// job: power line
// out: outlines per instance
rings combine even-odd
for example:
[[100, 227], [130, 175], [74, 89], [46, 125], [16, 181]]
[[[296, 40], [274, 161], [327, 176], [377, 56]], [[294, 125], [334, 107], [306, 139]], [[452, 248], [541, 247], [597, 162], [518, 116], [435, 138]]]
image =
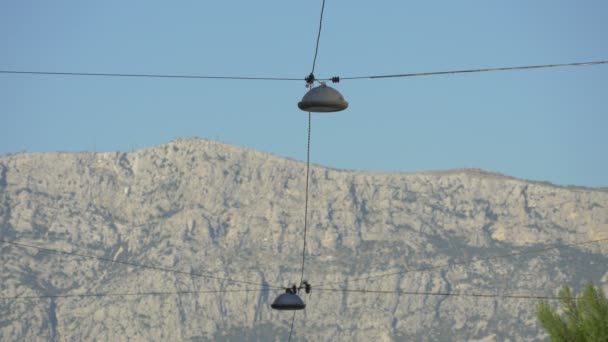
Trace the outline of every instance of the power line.
[[227, 281], [236, 283], [240, 283], [259, 286], [263, 286], [278, 289], [283, 289], [283, 287], [266, 285], [248, 281], [202, 274], [177, 270], [158, 266], [145, 265], [124, 261], [116, 260], [73, 252], [69, 252], [50, 248], [3, 240], [0, 240], [2, 243], [41, 250], [65, 255], [76, 256], [84, 258], [95, 259], [107, 262], [126, 265], [141, 268], [157, 270], [167, 272], [168, 272], [211, 279]]
[[94, 293], [76, 294], [54, 295], [33, 295], [5, 297], [0, 297], [0, 299], [5, 300], [32, 299], [66, 298], [76, 298], [99, 297], [118, 297], [141, 296], [156, 296], [179, 295], [184, 295], [208, 293], [245, 292], [259, 292], [268, 291], [266, 287], [261, 289], [249, 289], [227, 290], [213, 290], [191, 291], [154, 292], [145, 292], [123, 293]]
[[397, 290], [393, 291], [377, 290], [355, 289], [339, 289], [319, 288], [315, 288], [316, 291], [343, 292], [365, 293], [376, 294], [414, 295], [435, 296], [451, 296], [470, 297], [493, 298], [518, 299], [535, 299], [554, 300], [577, 299], [572, 297], [548, 296], [527, 295], [523, 294], [506, 295], [486, 293], [463, 293], [441, 292], [429, 292], [409, 291]]
[[[225, 76], [193, 75], [147, 74], [125, 73], [108, 73], [86, 72], [62, 72], [42, 71], [20, 70], [0, 70], [0, 74], [42, 75], [53, 76], [67, 76], [116, 77], [139, 78], [155, 78], [194, 79], [227, 80], [275, 81], [305, 81], [307, 78], [279, 77], [260, 77], [238, 76]], [[547, 68], [591, 66], [608, 64], [608, 61], [592, 61], [590, 62], [582, 62], [555, 64], [505, 67], [487, 68], [431, 72], [411, 73], [359, 76], [339, 77], [339, 80], [378, 79], [389, 78], [399, 78], [456, 74], [501, 71], [506, 71], [523, 70]], [[332, 81], [334, 78], [315, 78], [319, 81]], [[315, 66], [318, 51], [316, 49], [313, 65], [313, 72]]]
[[[307, 146], [306, 178], [305, 187], [306, 185], [305, 194], [304, 223], [303, 245], [300, 287], [303, 285], [305, 265], [306, 249], [306, 239], [307, 233], [308, 213], [309, 189], [310, 160], [311, 131], [311, 112], [308, 112], [308, 123]], [[320, 14], [319, 24], [314, 57], [310, 76], [313, 81], [315, 76], [313, 76], [316, 64], [322, 27], [323, 17], [325, 4], [325, 0], [322, 0], [322, 4]]]
[[[311, 131], [311, 112], [308, 112], [308, 124], [307, 147], [306, 179], [304, 219], [303, 249], [302, 254], [302, 264], [301, 271], [300, 288], [303, 284], [305, 266], [306, 246], [307, 225], [308, 221], [308, 211], [309, 189], [310, 160]], [[312, 66], [311, 77], [315, 77], [313, 75], [315, 69], [318, 52], [322, 26], [325, 3], [325, 0], [322, 0], [322, 4], [320, 14], [319, 24], [314, 57]]]
[[576, 243], [553, 245], [542, 248], [493, 256], [468, 260], [459, 262], [449, 262], [416, 269], [380, 274], [364, 277], [352, 279], [348, 279], [338, 282], [334, 282], [317, 285], [319, 287], [338, 284], [349, 283], [380, 278], [411, 273], [423, 272], [441, 268], [468, 264], [515, 256], [528, 254], [539, 253], [555, 249], [560, 249], [570, 247], [607, 241], [608, 238], [600, 239]]
[[316, 44], [314, 57], [313, 61], [311, 74], [314, 74], [319, 47], [319, 44], [321, 35], [323, 18], [325, 4], [325, 0], [322, 0], [322, 4], [321, 9], [319, 22], [317, 39], [316, 40]]
[[474, 73], [483, 72], [504, 71], [523, 70], [547, 68], [567, 67], [584, 66], [590, 66], [604, 64], [608, 64], [608, 61], [593, 61], [591, 62], [578, 62], [572, 63], [552, 64], [508, 67], [488, 68], [474, 69], [462, 70], [442, 71], [432, 72], [410, 73], [399, 74], [379, 75], [344, 77], [340, 77], [340, 80], [374, 79], [391, 78], [414, 77], [425, 76], [444, 75], [453, 74]]
[[[300, 283], [300, 288], [302, 288], [304, 278], [306, 251], [306, 242], [308, 219], [309, 184], [310, 166], [310, 156], [311, 134], [311, 120], [312, 114], [308, 111], [308, 123], [307, 146], [306, 178], [305, 187], [306, 185], [305, 194], [304, 223], [302, 258], [301, 274]], [[322, 0], [317, 37], [316, 41], [315, 50], [311, 72], [309, 77], [307, 77], [307, 84], [311, 87], [314, 80], [314, 73], [318, 55], [319, 45], [322, 30], [322, 26], [325, 3], [325, 0]], [[296, 311], [294, 311], [291, 324], [288, 340], [288, 342], [291, 342], [296, 315]]]
[[[54, 295], [36, 295], [14, 296], [8, 296], [0, 297], [1, 300], [38, 299], [63, 298], [112, 297], [152, 296], [185, 295], [212, 293], [262, 292], [268, 291], [268, 287], [260, 289], [246, 289], [224, 290], [177, 291], [157, 292], [138, 292], [116, 293], [92, 293], [76, 294]], [[537, 299], [552, 300], [575, 299], [570, 297], [529, 295], [523, 294], [512, 294], [470, 293], [436, 292], [427, 292], [396, 290], [392, 291], [388, 290], [347, 289], [315, 288], [316, 291], [361, 293], [378, 294], [413, 295], [436, 296], [452, 296], [471, 297], [494, 298], [521, 299]], [[293, 325], [295, 318], [294, 314], [291, 325], [293, 330]]]
[[305, 187], [306, 185], [305, 196], [304, 221], [303, 247], [302, 254], [302, 260], [301, 273], [300, 286], [302, 286], [304, 277], [306, 250], [307, 222], [308, 224], [308, 205], [309, 193], [310, 155], [311, 129], [311, 114], [309, 111], [308, 116], [308, 129], [307, 152], [306, 177]]
[[303, 81], [303, 78], [273, 77], [259, 77], [237, 76], [220, 76], [198, 75], [179, 75], [157, 74], [145, 74], [123, 73], [104, 73], [82, 72], [61, 72], [39, 71], [26, 71], [22, 70], [18, 71], [14, 70], [0, 70], [0, 74], [13, 74], [36, 75], [70, 76], [82, 76], [105, 77], [120, 77], [143, 78], [166, 78], [189, 79], [200, 79], [223, 80], [241, 80], [264, 81]]
[[295, 319], [295, 318], [297, 311], [294, 311], [293, 316], [291, 321], [290, 334], [289, 332], [288, 342], [290, 342], [292, 338], [293, 330]]

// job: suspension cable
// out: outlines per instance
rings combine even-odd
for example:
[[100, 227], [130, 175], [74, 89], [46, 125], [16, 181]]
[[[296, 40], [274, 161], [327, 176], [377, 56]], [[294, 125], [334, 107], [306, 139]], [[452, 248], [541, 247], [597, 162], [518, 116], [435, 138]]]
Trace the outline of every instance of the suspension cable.
[[0, 300], [38, 299], [67, 298], [84, 298], [93, 297], [97, 298], [102, 297], [123, 297], [146, 296], [157, 296], [180, 295], [187, 295], [209, 293], [227, 293], [250, 292], [261, 292], [268, 291], [267, 287], [259, 289], [250, 289], [218, 290], [207, 290], [185, 291], [173, 291], [141, 292], [111, 293], [93, 293], [73, 294], [41, 295], [28, 295], [12, 296], [0, 297]]
[[318, 33], [316, 43], [315, 52], [313, 61], [311, 74], [314, 74], [319, 47], [319, 44], [321, 35], [323, 18], [325, 4], [325, 0], [323, 0], [322, 3], [320, 15], [318, 30]]
[[504, 254], [466, 260], [462, 261], [442, 263], [414, 269], [408, 269], [400, 271], [374, 274], [367, 276], [351, 279], [345, 279], [340, 281], [325, 283], [316, 286], [317, 288], [325, 286], [350, 283], [375, 279], [393, 276], [402, 275], [409, 273], [414, 273], [425, 272], [437, 269], [443, 268], [470, 264], [499, 259], [512, 257], [521, 255], [542, 253], [552, 250], [558, 250], [560, 249], [608, 241], [608, 238], [598, 239], [567, 244], [557, 244], [545, 246], [540, 248], [532, 249]]
[[383, 294], [406, 295], [435, 296], [452, 296], [469, 297], [492, 298], [515, 299], [522, 299], [527, 300], [531, 299], [552, 300], [564, 300], [577, 299], [574, 297], [552, 296], [546, 295], [511, 294], [477, 293], [443, 292], [406, 291], [398, 289], [399, 290], [378, 290], [356, 289], [338, 289], [316, 288], [317, 291], [340, 292], [365, 293], [374, 294]]
[[232, 282], [260, 286], [267, 286], [270, 288], [282, 289], [282, 287], [274, 286], [270, 286], [265, 284], [261, 284], [249, 281], [216, 276], [209, 274], [203, 274], [172, 269], [164, 267], [139, 264], [131, 262], [118, 260], [73, 252], [64, 251], [51, 248], [3, 240], [0, 239], [0, 243], [9, 244], [22, 247], [38, 249], [38, 250], [84, 258], [95, 259], [106, 262], [126, 265], [140, 268], [151, 269], [160, 271], [186, 275], [205, 278]]
[[41, 71], [19, 70], [0, 70], [0, 74], [11, 74], [34, 75], [61, 76], [79, 76], [102, 77], [118, 77], [141, 78], [164, 78], [187, 79], [201, 79], [224, 80], [241, 80], [264, 81], [302, 81], [302, 78], [276, 77], [261, 77], [239, 76], [222, 76], [200, 75], [190, 75], [152, 74], [124, 73], [107, 73], [85, 72], [63, 72]]
[[[309, 182], [310, 172], [310, 155], [311, 133], [311, 121], [312, 113], [308, 111], [308, 123], [307, 146], [306, 172], [305, 193], [304, 224], [303, 244], [302, 255], [302, 261], [300, 283], [300, 290], [304, 285], [304, 277], [306, 253], [306, 241], [308, 221]], [[311, 86], [314, 81], [314, 72], [318, 55], [319, 45], [321, 35], [324, 10], [325, 4], [325, 0], [322, 0], [317, 38], [316, 41], [315, 50], [311, 72], [307, 79], [307, 86], [313, 87]], [[289, 342], [291, 341], [296, 314], [295, 310], [292, 319], [288, 341]]]
[[[190, 79], [229, 80], [273, 81], [298, 81], [307, 80], [307, 78], [279, 77], [260, 77], [236, 76], [187, 75], [157, 74], [117, 73], [81, 72], [74, 72], [22, 70], [0, 70], [0, 74], [4, 74], [49, 76], [114, 77], [141, 78]], [[399, 78], [444, 75], [501, 71], [510, 71], [551, 68], [574, 67], [580, 67], [602, 65], [608, 64], [608, 60], [567, 63], [535, 65], [504, 67], [471, 69], [427, 72], [377, 75], [354, 76], [323, 78], [314, 78], [318, 81], [334, 82], [348, 80]], [[319, 35], [312, 69], [314, 73], [318, 50]]]
[[305, 266], [306, 248], [306, 244], [308, 216], [309, 187], [310, 163], [310, 154], [311, 132], [311, 111], [308, 114], [308, 128], [307, 151], [306, 178], [306, 183], [305, 198], [304, 221], [303, 247], [302, 254], [302, 264], [301, 271], [300, 288], [303, 284]]
[[517, 66], [508, 67], [486, 68], [459, 70], [440, 71], [432, 72], [408, 73], [380, 75], [358, 76], [354, 76], [340, 77], [340, 80], [376, 79], [391, 78], [417, 77], [424, 76], [447, 75], [453, 74], [476, 73], [483, 72], [506, 71], [523, 70], [566, 67], [579, 67], [599, 65], [604, 64], [608, 64], [608, 60], [603, 61], [579, 62], [572, 63], [550, 64], [539, 65]]
[[290, 334], [289, 332], [288, 342], [290, 342], [292, 338], [294, 324], [297, 311], [294, 311], [293, 316], [291, 321]]

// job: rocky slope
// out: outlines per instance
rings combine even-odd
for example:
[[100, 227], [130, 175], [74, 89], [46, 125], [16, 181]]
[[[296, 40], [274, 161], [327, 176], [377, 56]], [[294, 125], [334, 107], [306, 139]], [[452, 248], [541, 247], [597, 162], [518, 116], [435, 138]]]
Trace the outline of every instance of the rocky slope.
[[[0, 340], [243, 340], [286, 341], [293, 314], [271, 310], [269, 304], [281, 291], [274, 288], [299, 282], [304, 214], [305, 164], [238, 147], [190, 138], [131, 153], [68, 153], [20, 154], [0, 157], [0, 233], [1, 247], [0, 296]], [[308, 308], [296, 316], [293, 340], [378, 341], [421, 340], [524, 341], [546, 338], [535, 319], [535, 300], [354, 292], [321, 290], [330, 288], [414, 292], [553, 295], [563, 283], [578, 289], [588, 281], [608, 286], [608, 242], [598, 242], [479, 262], [407, 273], [403, 271], [563, 244], [608, 238], [608, 192], [604, 190], [554, 186], [550, 184], [529, 182], [476, 170], [463, 170], [402, 174], [351, 172], [312, 166], [306, 277], [313, 286], [312, 294], [303, 296]], [[73, 253], [206, 275], [211, 275], [205, 278], [31, 248], [13, 243], [38, 246]], [[178, 294], [76, 297], [70, 295], [107, 293], [122, 294], [144, 292], [183, 292]], [[11, 299], [5, 297], [58, 295], [60, 297]], [[387, 273], [395, 275], [362, 280], [358, 278]], [[233, 282], [216, 278], [238, 279], [260, 285]]]

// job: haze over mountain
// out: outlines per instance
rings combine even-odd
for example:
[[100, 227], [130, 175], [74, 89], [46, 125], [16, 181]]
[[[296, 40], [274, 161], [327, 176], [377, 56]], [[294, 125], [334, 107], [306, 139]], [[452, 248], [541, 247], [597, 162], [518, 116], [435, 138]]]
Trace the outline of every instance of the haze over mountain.
[[[288, 335], [292, 313], [272, 311], [269, 304], [282, 290], [276, 288], [299, 282], [304, 216], [305, 164], [247, 149], [199, 139], [182, 139], [160, 146], [127, 153], [37, 153], [0, 156], [0, 227], [2, 268], [0, 274], [0, 340], [232, 340], [285, 341]], [[547, 339], [535, 318], [536, 299], [492, 298], [348, 292], [340, 288], [411, 292], [551, 296], [565, 283], [577, 289], [589, 281], [608, 287], [608, 247], [605, 241], [416, 272], [405, 271], [486, 257], [608, 238], [608, 190], [557, 186], [546, 183], [529, 182], [478, 170], [410, 173], [374, 173], [337, 170], [314, 165], [311, 169], [306, 277], [313, 287], [311, 295], [302, 295], [308, 307], [295, 318], [294, 340], [337, 341], [463, 340], [482, 341], [519, 341]], [[124, 262], [178, 270], [210, 276], [198, 277], [36, 249], [13, 243], [25, 244]], [[9, 299], [5, 297], [55, 295], [193, 291], [197, 293], [120, 296]], [[384, 273], [394, 275], [363, 280], [355, 279]], [[233, 282], [217, 278], [230, 278], [261, 285]], [[233, 291], [247, 289], [256, 291], [206, 292], [218, 290]]]

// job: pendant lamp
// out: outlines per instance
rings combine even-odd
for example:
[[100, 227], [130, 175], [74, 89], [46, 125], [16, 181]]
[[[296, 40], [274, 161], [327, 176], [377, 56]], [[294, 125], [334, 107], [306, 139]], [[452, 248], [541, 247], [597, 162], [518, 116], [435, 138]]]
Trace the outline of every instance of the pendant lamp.
[[289, 292], [285, 292], [277, 297], [271, 305], [272, 308], [276, 310], [300, 310], [305, 309], [306, 305], [298, 295], [294, 293]]
[[345, 110], [348, 106], [348, 102], [344, 100], [343, 96], [335, 89], [326, 85], [325, 83], [320, 83], [322, 84], [309, 90], [298, 104], [298, 107], [302, 110], [308, 112], [335, 112]]

